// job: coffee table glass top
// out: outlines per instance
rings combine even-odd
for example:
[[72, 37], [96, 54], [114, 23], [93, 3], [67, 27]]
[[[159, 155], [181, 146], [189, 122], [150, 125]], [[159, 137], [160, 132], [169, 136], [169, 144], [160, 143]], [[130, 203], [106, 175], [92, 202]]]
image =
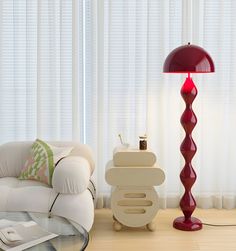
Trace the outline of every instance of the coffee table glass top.
[[29, 251], [74, 251], [85, 250], [88, 244], [89, 240], [89, 236], [87, 231], [83, 227], [78, 224], [68, 220], [62, 217], [54, 216], [52, 215], [49, 219], [47, 214], [36, 213], [18, 212], [0, 212], [0, 219], [4, 219], [12, 221], [34, 221], [43, 228], [50, 232], [59, 235], [55, 238], [50, 240], [39, 244], [26, 250]]

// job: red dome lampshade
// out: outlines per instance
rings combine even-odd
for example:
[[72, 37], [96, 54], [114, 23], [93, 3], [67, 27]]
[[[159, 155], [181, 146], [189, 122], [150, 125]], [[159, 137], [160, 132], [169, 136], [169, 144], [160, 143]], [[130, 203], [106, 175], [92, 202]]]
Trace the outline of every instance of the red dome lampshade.
[[163, 70], [163, 72], [168, 73], [207, 73], [214, 72], [215, 70], [214, 64], [212, 59], [210, 55], [202, 48], [198, 46], [194, 45], [190, 45], [190, 42], [186, 45], [178, 47], [171, 52], [167, 57], [164, 63]]

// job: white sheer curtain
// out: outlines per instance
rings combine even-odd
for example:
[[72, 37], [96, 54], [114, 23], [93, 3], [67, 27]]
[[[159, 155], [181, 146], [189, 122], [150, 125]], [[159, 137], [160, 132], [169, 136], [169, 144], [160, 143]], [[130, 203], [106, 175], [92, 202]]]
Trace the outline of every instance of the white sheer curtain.
[[194, 131], [194, 138], [199, 149], [192, 162], [199, 177], [193, 188], [193, 192], [197, 199], [198, 206], [203, 207], [232, 208], [236, 206], [235, 196], [236, 158], [234, 143], [236, 123], [236, 32], [235, 19], [236, 3], [232, 0], [219, 1], [209, 0], [74, 0], [0, 0], [0, 143], [16, 140], [32, 140], [38, 137], [48, 140], [79, 140], [90, 145], [94, 149], [97, 166], [94, 176], [97, 182], [99, 196], [109, 198], [110, 188], [105, 181], [105, 165], [112, 157], [113, 148], [119, 144], [118, 136], [120, 132], [126, 141], [137, 148], [139, 135], [147, 133], [149, 146], [157, 155], [158, 161], [166, 174], [166, 182], [158, 189], [161, 199], [161, 207], [177, 207], [179, 199], [184, 189], [178, 177], [183, 165], [183, 160], [178, 147], [185, 136], [178, 119], [185, 108], [179, 92], [185, 77], [173, 74], [162, 74], [162, 66], [165, 58], [172, 49], [188, 42], [202, 46], [212, 55], [216, 66], [216, 73], [192, 76], [200, 92], [194, 103], [194, 110], [198, 117], [198, 123]]
[[35, 138], [36, 136], [46, 138], [66, 138], [71, 137], [72, 132], [71, 128], [72, 110], [71, 100], [72, 86], [72, 76], [71, 72], [72, 54], [72, 17], [71, 13], [72, 5], [72, 1], [44, 1], [10, 0], [8, 1], [0, 1], [0, 46], [1, 50], [0, 65], [0, 110], [1, 122], [0, 126], [1, 136], [1, 142], [5, 142], [13, 140], [25, 140]]
[[193, 106], [198, 117], [198, 122], [193, 134], [199, 150], [192, 161], [198, 176], [193, 191], [199, 207], [234, 208], [236, 191], [235, 181], [236, 173], [236, 157], [234, 144], [236, 120], [236, 76], [236, 50], [235, 1], [228, 0], [219, 2], [198, 0], [189, 1], [170, 0], [166, 1], [148, 0], [137, 1], [105, 0], [100, 2], [99, 10], [98, 53], [98, 88], [97, 93], [98, 109], [97, 137], [98, 141], [98, 162], [99, 174], [98, 183], [100, 192], [109, 195], [109, 188], [104, 181], [105, 163], [112, 158], [112, 149], [119, 144], [117, 135], [121, 133], [127, 142], [137, 147], [139, 134], [148, 133], [148, 145], [156, 152], [160, 166], [165, 170], [166, 176], [165, 184], [157, 190], [160, 194], [162, 207], [177, 207], [184, 188], [179, 179], [179, 174], [184, 162], [179, 150], [179, 146], [183, 139], [184, 135], [179, 119], [184, 109], [184, 104], [179, 93], [185, 76], [162, 74], [162, 66], [165, 58], [172, 49], [188, 42], [202, 46], [212, 55], [216, 66], [216, 74], [194, 75], [193, 78], [199, 90], [199, 94]]
[[92, 76], [91, 56], [92, 52], [91, 47], [93, 30], [91, 19], [92, 14], [91, 1], [77, 0], [0, 0], [0, 122], [0, 143], [17, 140], [32, 140], [38, 137], [48, 140], [79, 140], [84, 141], [84, 118], [86, 110], [85, 105], [85, 83], [91, 86]]
[[195, 105], [199, 120], [195, 136], [198, 146], [198, 151], [195, 164], [199, 177], [196, 186], [196, 193], [200, 195], [199, 205], [204, 207], [233, 208], [236, 206], [235, 200], [236, 190], [235, 180], [236, 174], [236, 158], [234, 142], [236, 135], [235, 129], [236, 123], [236, 48], [236, 18], [235, 14], [236, 8], [236, 2], [232, 0], [228, 0], [217, 3], [212, 0], [198, 1], [194, 0], [192, 4], [193, 13], [192, 34], [192, 41], [207, 49], [211, 54], [214, 60], [217, 71], [213, 74], [200, 75], [195, 78], [198, 85], [199, 94]]

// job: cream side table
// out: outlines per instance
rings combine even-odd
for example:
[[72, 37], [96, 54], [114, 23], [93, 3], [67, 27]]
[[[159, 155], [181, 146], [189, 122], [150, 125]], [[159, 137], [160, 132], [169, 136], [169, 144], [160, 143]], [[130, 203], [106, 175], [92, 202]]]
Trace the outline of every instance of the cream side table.
[[[106, 168], [106, 174], [105, 176], [107, 183], [114, 187], [111, 198], [111, 207], [113, 214], [114, 223], [113, 226], [114, 230], [118, 231], [122, 229], [122, 225], [133, 227], [147, 226], [147, 230], [153, 231], [156, 229], [153, 220], [158, 210], [158, 196], [156, 191], [153, 186], [161, 185], [165, 179], [165, 175], [162, 169], [159, 168], [156, 162], [156, 158], [153, 157], [154, 154], [149, 151], [146, 152], [149, 157], [152, 155], [152, 161], [144, 163], [154, 164], [150, 166], [132, 166], [132, 158], [136, 164], [141, 155], [144, 159], [145, 157], [144, 151], [135, 150], [131, 150], [131, 157], [127, 152], [129, 149], [123, 155], [119, 150], [114, 152], [113, 161], [109, 161]], [[125, 158], [128, 158], [129, 166], [116, 166], [117, 160], [116, 152], [122, 160], [122, 164], [125, 164]]]

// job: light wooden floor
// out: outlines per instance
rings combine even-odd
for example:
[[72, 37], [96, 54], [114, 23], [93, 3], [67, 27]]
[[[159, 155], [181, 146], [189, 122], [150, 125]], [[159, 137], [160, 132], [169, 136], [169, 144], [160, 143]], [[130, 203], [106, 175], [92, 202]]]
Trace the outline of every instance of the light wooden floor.
[[[149, 232], [144, 228], [134, 229], [126, 228], [119, 232], [114, 232], [112, 228], [112, 223], [113, 223], [111, 211], [108, 209], [100, 209], [95, 211], [95, 220], [94, 225], [90, 233], [90, 242], [86, 250], [91, 251], [136, 251], [140, 250], [153, 251], [193, 251], [197, 250], [208, 251], [236, 251], [236, 227], [216, 227], [204, 226], [202, 230], [194, 232], [186, 232], [177, 230], [172, 227], [172, 222], [175, 217], [183, 215], [180, 210], [174, 209], [161, 210], [159, 211], [155, 220], [157, 224], [157, 230], [154, 232]], [[196, 209], [194, 212], [194, 216], [199, 217], [202, 222], [220, 224], [236, 224], [236, 210], [222, 210], [210, 209], [206, 210]]]

